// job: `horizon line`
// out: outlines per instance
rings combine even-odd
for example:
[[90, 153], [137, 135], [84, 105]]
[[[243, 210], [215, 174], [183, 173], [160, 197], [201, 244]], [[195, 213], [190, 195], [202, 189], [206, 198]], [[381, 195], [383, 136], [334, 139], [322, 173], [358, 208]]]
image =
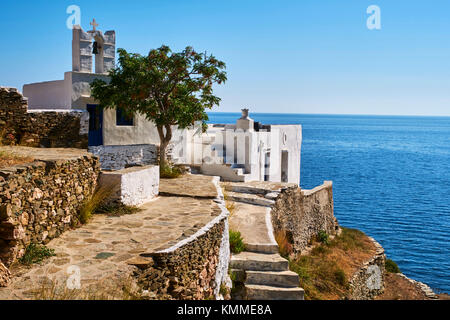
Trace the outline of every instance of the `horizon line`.
[[[250, 114], [273, 115], [318, 115], [327, 116], [325, 115], [332, 116], [373, 116], [396, 117], [433, 117], [446, 118], [450, 118], [450, 115], [426, 115], [414, 114], [410, 115], [406, 114], [366, 114], [344, 113], [301, 113], [279, 112], [275, 113], [271, 112], [250, 112]], [[207, 113], [226, 114], [239, 114], [242, 112], [216, 111], [207, 111]]]

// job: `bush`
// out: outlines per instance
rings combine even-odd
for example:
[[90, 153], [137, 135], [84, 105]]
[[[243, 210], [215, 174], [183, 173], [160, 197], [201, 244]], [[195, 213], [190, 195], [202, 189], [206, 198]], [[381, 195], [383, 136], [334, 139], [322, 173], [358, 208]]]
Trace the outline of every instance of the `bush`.
[[232, 253], [237, 254], [243, 252], [245, 249], [245, 245], [243, 241], [243, 239], [240, 232], [230, 230], [229, 234], [230, 236], [230, 249]]
[[23, 257], [19, 259], [19, 262], [25, 265], [30, 265], [39, 263], [48, 258], [55, 256], [55, 253], [53, 249], [50, 249], [44, 246], [39, 245], [31, 243], [26, 249], [25, 253]]
[[401, 273], [401, 271], [397, 264], [393, 260], [389, 259], [387, 259], [385, 264], [385, 268], [388, 273]]
[[335, 279], [338, 284], [342, 286], [346, 286], [347, 282], [347, 278], [345, 272], [341, 269], [339, 269], [334, 272]]
[[326, 232], [326, 231], [321, 230], [318, 234], [317, 237], [317, 239], [320, 243], [327, 244], [328, 246], [329, 242], [329, 236]]
[[183, 171], [180, 167], [174, 166], [165, 166], [160, 168], [160, 178], [165, 179], [174, 179], [180, 177], [182, 174], [183, 176]]

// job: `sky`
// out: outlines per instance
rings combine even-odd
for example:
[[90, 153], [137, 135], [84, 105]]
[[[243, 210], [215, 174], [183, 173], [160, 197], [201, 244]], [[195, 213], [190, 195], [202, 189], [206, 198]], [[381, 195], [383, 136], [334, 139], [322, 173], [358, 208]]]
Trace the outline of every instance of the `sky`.
[[[71, 32], [66, 25], [68, 5], [78, 5], [81, 11], [81, 24], [84, 30], [91, 30], [89, 23], [95, 17], [101, 31], [115, 30], [117, 34], [117, 46], [131, 52], [146, 54], [152, 49], [167, 45], [177, 52], [190, 45], [199, 51], [207, 51], [227, 64], [228, 82], [214, 91], [223, 101], [214, 111], [223, 112], [236, 112], [245, 107], [253, 112], [270, 113], [382, 114], [387, 115], [450, 115], [450, 0], [423, 1], [389, 0], [291, 0], [164, 0], [90, 0], [20, 0], [2, 2], [0, 14], [0, 86], [10, 86], [22, 89], [23, 84], [62, 79], [65, 71], [71, 71]], [[379, 6], [381, 14], [381, 29], [369, 30], [367, 26], [367, 8], [372, 5]]]

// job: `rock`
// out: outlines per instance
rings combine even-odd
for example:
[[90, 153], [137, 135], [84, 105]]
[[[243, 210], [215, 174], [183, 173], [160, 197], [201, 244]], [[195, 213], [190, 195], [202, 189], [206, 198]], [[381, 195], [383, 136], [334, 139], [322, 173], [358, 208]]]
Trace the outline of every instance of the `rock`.
[[35, 190], [33, 192], [33, 200], [38, 200], [42, 198], [43, 197], [43, 193], [39, 188], [35, 188]]
[[10, 284], [11, 280], [11, 274], [10, 272], [2, 262], [0, 262], [0, 287], [6, 287]]
[[265, 198], [271, 200], [276, 200], [278, 198], [279, 194], [280, 193], [273, 192], [271, 193], [269, 193], [265, 195]]
[[24, 238], [25, 237], [25, 233], [24, 228], [20, 225], [15, 225], [3, 223], [4, 224], [0, 224], [0, 238], [4, 240], [19, 240]]
[[98, 254], [97, 254], [94, 259], [103, 260], [105, 260], [111, 257], [115, 256], [115, 254], [113, 253], [106, 252], [102, 252]]
[[12, 215], [12, 208], [11, 204], [2, 204], [4, 205], [0, 205], [0, 221], [5, 221], [9, 219]]
[[153, 265], [153, 263], [154, 263], [152, 258], [136, 257], [135, 258], [129, 259], [127, 262], [127, 264], [135, 266], [142, 270], [148, 269], [149, 267]]

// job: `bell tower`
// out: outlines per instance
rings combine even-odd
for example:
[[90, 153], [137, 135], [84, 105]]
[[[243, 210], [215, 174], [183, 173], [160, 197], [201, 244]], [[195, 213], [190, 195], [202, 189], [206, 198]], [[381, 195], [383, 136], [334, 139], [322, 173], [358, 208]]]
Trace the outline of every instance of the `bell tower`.
[[115, 67], [115, 45], [116, 47], [115, 31], [108, 31], [104, 34], [99, 30], [95, 29], [98, 25], [94, 19], [91, 25], [94, 29], [87, 32], [83, 31], [79, 25], [74, 26], [73, 30], [72, 51], [72, 72], [93, 73], [94, 59], [95, 57], [95, 74], [106, 74]]

